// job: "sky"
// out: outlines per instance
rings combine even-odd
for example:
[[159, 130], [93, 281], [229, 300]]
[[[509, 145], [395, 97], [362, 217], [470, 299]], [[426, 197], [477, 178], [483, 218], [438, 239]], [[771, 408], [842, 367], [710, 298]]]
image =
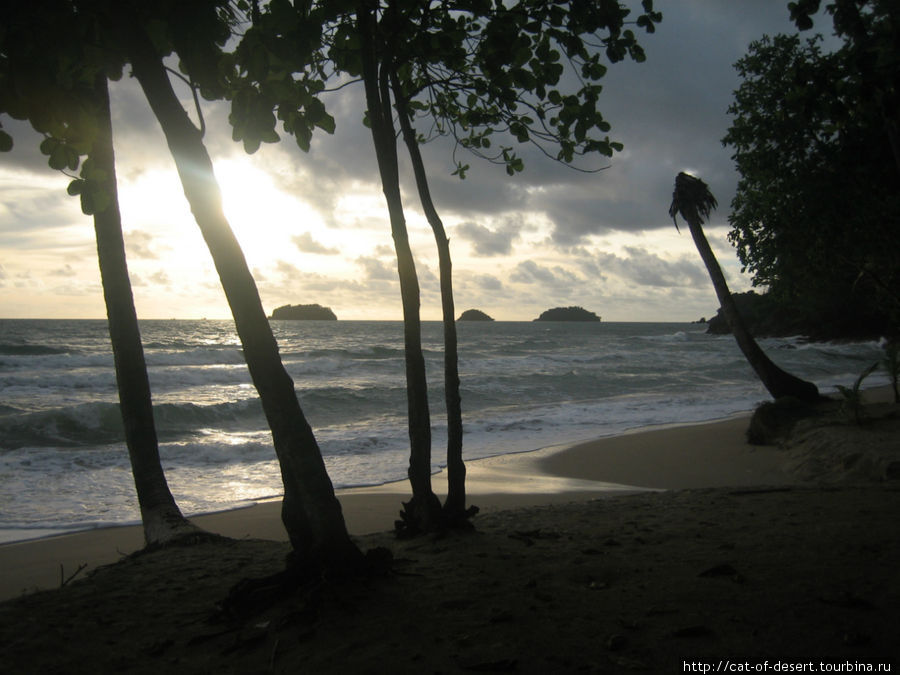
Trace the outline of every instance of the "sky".
[[[686, 227], [678, 233], [667, 213], [677, 172], [687, 170], [707, 182], [719, 204], [705, 231], [735, 293], [751, 287], [727, 238], [729, 208], [738, 178], [728, 149], [720, 144], [731, 123], [727, 110], [739, 80], [733, 65], [761, 35], [794, 31], [784, 0], [656, 0], [664, 19], [654, 34], [639, 36], [648, 58], [644, 63], [620, 62], [609, 67], [598, 107], [612, 127], [610, 137], [626, 146], [595, 173], [579, 173], [523, 148], [526, 170], [510, 178], [502, 167], [459, 155], [471, 167], [465, 180], [453, 176], [452, 146], [441, 142], [423, 147], [435, 202], [450, 239], [457, 313], [476, 307], [498, 320], [528, 321], [549, 307], [579, 305], [611, 321], [691, 321], [716, 314], [718, 301]], [[334, 136], [317, 132], [309, 154], [299, 150], [290, 137], [248, 156], [231, 138], [226, 105], [205, 103], [206, 140], [222, 190], [226, 212], [255, 277], [266, 312], [285, 304], [322, 304], [346, 320], [394, 320], [403, 318], [392, 238], [369, 131], [362, 124], [364, 98], [361, 83], [329, 95], [324, 102], [338, 123]], [[231, 318], [208, 252], [190, 213], [163, 136], [135, 81], [127, 76], [111, 87], [120, 204], [136, 307], [141, 319]], [[69, 178], [49, 168], [37, 148], [41, 139], [25, 124], [0, 115], [0, 123], [15, 139], [14, 151], [0, 154], [0, 318], [105, 318], [92, 223], [66, 191]], [[421, 315], [424, 320], [441, 319], [437, 258], [433, 236], [419, 205], [408, 162], [401, 165], [405, 210], [421, 288]], [[189, 93], [182, 89], [182, 99], [189, 108]]]

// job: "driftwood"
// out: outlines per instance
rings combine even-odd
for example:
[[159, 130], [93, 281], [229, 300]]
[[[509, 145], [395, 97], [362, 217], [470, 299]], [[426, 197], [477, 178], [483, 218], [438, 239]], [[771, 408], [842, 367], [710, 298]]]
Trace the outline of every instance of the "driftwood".
[[64, 567], [62, 563], [60, 563], [60, 588], [64, 587], [69, 583], [88, 566], [85, 562], [79, 565], [75, 572], [66, 578], [64, 574]]

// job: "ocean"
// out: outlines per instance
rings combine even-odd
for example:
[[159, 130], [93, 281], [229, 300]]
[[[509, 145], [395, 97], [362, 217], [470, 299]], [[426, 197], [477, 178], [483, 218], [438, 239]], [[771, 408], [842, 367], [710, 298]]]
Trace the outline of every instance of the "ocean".
[[[647, 426], [704, 421], [748, 411], [768, 396], [742, 357], [732, 337], [706, 335], [705, 325], [668, 323], [459, 322], [458, 327], [464, 425], [464, 457], [470, 459], [577, 442]], [[112, 356], [105, 320], [0, 320], [0, 543], [69, 531], [140, 522], [118, 407]], [[243, 360], [239, 340], [230, 321], [141, 321], [163, 464], [173, 494], [186, 515], [231, 509], [281, 495], [280, 475], [266, 422]], [[408, 456], [402, 323], [398, 322], [273, 321], [284, 364], [294, 380], [301, 404], [315, 432], [335, 487], [373, 485], [405, 478]], [[763, 349], [785, 369], [815, 382], [823, 392], [834, 392], [837, 384], [848, 385], [883, 353], [879, 343], [807, 343], [797, 338], [762, 340]], [[424, 322], [423, 331], [432, 418], [434, 470], [441, 468], [446, 444], [441, 323]], [[887, 383], [877, 371], [866, 384]]]

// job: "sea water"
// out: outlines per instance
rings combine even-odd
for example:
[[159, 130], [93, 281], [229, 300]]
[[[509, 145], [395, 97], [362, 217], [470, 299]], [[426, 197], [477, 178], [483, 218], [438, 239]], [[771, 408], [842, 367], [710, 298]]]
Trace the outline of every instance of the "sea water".
[[[661, 323], [460, 322], [458, 326], [465, 457], [471, 459], [590, 439], [651, 425], [703, 421], [748, 411], [767, 396], [730, 336], [707, 336], [704, 325]], [[0, 542], [72, 530], [140, 521], [119, 412], [112, 353], [105, 321], [0, 320]], [[141, 326], [162, 460], [171, 490], [187, 515], [238, 507], [281, 494], [280, 473], [262, 409], [244, 362], [240, 342], [230, 321], [142, 321]], [[300, 403], [314, 430], [335, 487], [370, 485], [405, 478], [409, 448], [407, 425], [402, 323], [396, 322], [273, 321], [283, 363], [293, 379]], [[763, 349], [784, 369], [815, 382], [823, 392], [834, 392], [836, 384], [850, 385], [862, 370], [884, 354], [877, 342], [841, 344], [809, 343], [789, 338], [762, 340]], [[442, 330], [440, 322], [423, 323], [423, 340], [429, 383], [434, 469], [442, 467], [446, 441], [444, 407]], [[887, 380], [877, 372], [867, 383]]]

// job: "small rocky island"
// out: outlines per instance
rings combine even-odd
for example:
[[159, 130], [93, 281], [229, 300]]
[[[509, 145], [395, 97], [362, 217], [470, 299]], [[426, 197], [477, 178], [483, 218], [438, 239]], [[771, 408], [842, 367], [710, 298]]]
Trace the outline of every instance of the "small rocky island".
[[546, 310], [534, 321], [590, 321], [597, 322], [601, 321], [601, 317], [594, 313], [578, 306], [572, 306], [568, 307], [559, 307]]
[[336, 316], [330, 308], [315, 304], [301, 305], [287, 305], [276, 308], [272, 313], [271, 320], [337, 320]]
[[495, 321], [492, 317], [485, 313], [477, 309], [470, 309], [463, 312], [457, 321]]

